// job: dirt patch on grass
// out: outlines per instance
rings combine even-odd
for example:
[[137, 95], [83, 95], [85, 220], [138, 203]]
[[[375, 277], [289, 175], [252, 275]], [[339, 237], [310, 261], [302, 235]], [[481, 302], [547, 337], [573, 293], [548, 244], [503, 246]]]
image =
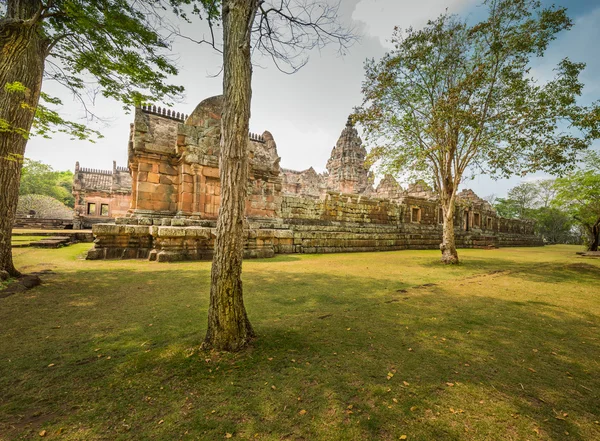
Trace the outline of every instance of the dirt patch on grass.
[[45, 423], [57, 417], [57, 413], [44, 413], [38, 410], [39, 411], [33, 411], [21, 417], [19, 420], [10, 422], [6, 425], [10, 428], [8, 429], [16, 432], [29, 429], [32, 430], [42, 427]]
[[25, 275], [11, 282], [7, 287], [0, 291], [0, 299], [5, 298], [17, 293], [24, 292], [37, 286], [41, 284], [41, 280], [38, 275], [34, 274], [28, 274], [30, 275]]

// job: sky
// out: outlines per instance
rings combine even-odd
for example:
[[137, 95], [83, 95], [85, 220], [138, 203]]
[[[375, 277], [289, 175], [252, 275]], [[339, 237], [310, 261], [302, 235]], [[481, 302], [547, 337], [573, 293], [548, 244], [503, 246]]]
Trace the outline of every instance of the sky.
[[[258, 133], [269, 130], [275, 138], [282, 167], [298, 170], [314, 167], [318, 172], [325, 171], [326, 162], [353, 108], [361, 104], [361, 84], [364, 78], [363, 62], [368, 58], [379, 58], [391, 47], [389, 42], [394, 26], [419, 28], [446, 10], [470, 18], [476, 18], [482, 11], [479, 0], [341, 0], [339, 13], [342, 23], [355, 29], [361, 37], [342, 57], [333, 46], [309, 53], [309, 63], [293, 76], [282, 73], [267, 59], [254, 57], [251, 132]], [[120, 104], [100, 97], [95, 99], [93, 111], [102, 121], [91, 121], [91, 125], [105, 136], [95, 143], [73, 140], [57, 133], [52, 139], [32, 138], [28, 143], [26, 157], [47, 163], [57, 170], [73, 170], [76, 160], [84, 167], [112, 170], [112, 161], [116, 160], [118, 165], [126, 166], [129, 128], [134, 116], [125, 112]], [[555, 0], [554, 4], [566, 7], [575, 24], [571, 31], [562, 33], [550, 46], [544, 59], [533, 61], [533, 74], [544, 80], [552, 77], [552, 70], [558, 61], [566, 56], [588, 64], [581, 77], [586, 85], [581, 103], [587, 104], [600, 98], [600, 0]], [[222, 83], [220, 54], [207, 47], [183, 39], [173, 44], [173, 56], [180, 70], [178, 76], [170, 80], [186, 88], [184, 99], [172, 107], [177, 111], [189, 114], [202, 99], [222, 93]], [[462, 188], [471, 188], [482, 197], [493, 194], [503, 198], [507, 191], [522, 181], [542, 178], [542, 174], [496, 181], [482, 175], [464, 183]], [[60, 111], [65, 117], [80, 121], [84, 112], [77, 101], [58, 85], [48, 82], [43, 85], [44, 91], [62, 99], [65, 107]], [[206, 30], [196, 24], [182, 30], [200, 37]]]

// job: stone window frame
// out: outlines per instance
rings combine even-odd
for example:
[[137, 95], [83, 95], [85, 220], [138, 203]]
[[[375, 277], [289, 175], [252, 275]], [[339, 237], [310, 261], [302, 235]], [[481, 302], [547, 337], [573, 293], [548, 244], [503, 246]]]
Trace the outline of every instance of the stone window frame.
[[[417, 206], [411, 206], [410, 209], [410, 219], [412, 223], [421, 223], [421, 219], [422, 211], [421, 207]], [[416, 212], [416, 221], [415, 218], [415, 210]]]
[[481, 214], [478, 212], [473, 212], [473, 224], [472, 222], [473, 227], [480, 228], [481, 228]]
[[[101, 203], [100, 206], [100, 216], [107, 217], [111, 216], [110, 215], [110, 205], [108, 204]], [[106, 207], [106, 211], [104, 210]]]
[[487, 229], [493, 229], [493, 219], [491, 217], [487, 217], [486, 222]]
[[443, 212], [443, 208], [440, 207], [438, 210], [438, 224], [442, 224], [444, 223]]
[[470, 231], [470, 230], [472, 226], [470, 220], [471, 222], [470, 215], [470, 211], [467, 209], [466, 208], [463, 212], [463, 227], [464, 231]]
[[96, 215], [96, 211], [97, 209], [96, 205], [98, 205], [94, 202], [88, 202], [86, 208], [86, 214], [89, 215]]

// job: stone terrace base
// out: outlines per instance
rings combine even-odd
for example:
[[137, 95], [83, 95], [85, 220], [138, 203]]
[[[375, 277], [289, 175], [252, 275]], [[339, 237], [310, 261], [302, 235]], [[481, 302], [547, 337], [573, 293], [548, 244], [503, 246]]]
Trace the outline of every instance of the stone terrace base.
[[[439, 249], [442, 233], [441, 226], [413, 224], [383, 225], [341, 223], [337, 222], [301, 223], [269, 220], [271, 221], [250, 221], [246, 230], [245, 258], [269, 258], [277, 254], [387, 251], [409, 249]], [[214, 222], [177, 219], [166, 220], [130, 219], [138, 225], [120, 224], [98, 224], [93, 227], [93, 232], [96, 237], [93, 249], [88, 252], [87, 259], [140, 259], [147, 258], [152, 261], [165, 262], [188, 260], [210, 260], [213, 255], [215, 232]], [[459, 231], [455, 232], [457, 248], [490, 248], [512, 246], [543, 246], [541, 238], [519, 234], [480, 232], [474, 230], [467, 232]]]

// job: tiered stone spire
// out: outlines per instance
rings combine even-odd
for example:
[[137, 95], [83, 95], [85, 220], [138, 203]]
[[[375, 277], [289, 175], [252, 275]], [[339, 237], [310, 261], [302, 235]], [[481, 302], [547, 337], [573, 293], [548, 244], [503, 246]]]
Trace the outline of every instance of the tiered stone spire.
[[327, 163], [328, 177], [327, 185], [330, 190], [356, 194], [365, 192], [368, 188], [370, 183], [368, 177], [368, 169], [365, 165], [366, 150], [362, 145], [362, 141], [352, 123], [351, 117], [349, 117], [346, 126], [332, 151], [331, 156]]

